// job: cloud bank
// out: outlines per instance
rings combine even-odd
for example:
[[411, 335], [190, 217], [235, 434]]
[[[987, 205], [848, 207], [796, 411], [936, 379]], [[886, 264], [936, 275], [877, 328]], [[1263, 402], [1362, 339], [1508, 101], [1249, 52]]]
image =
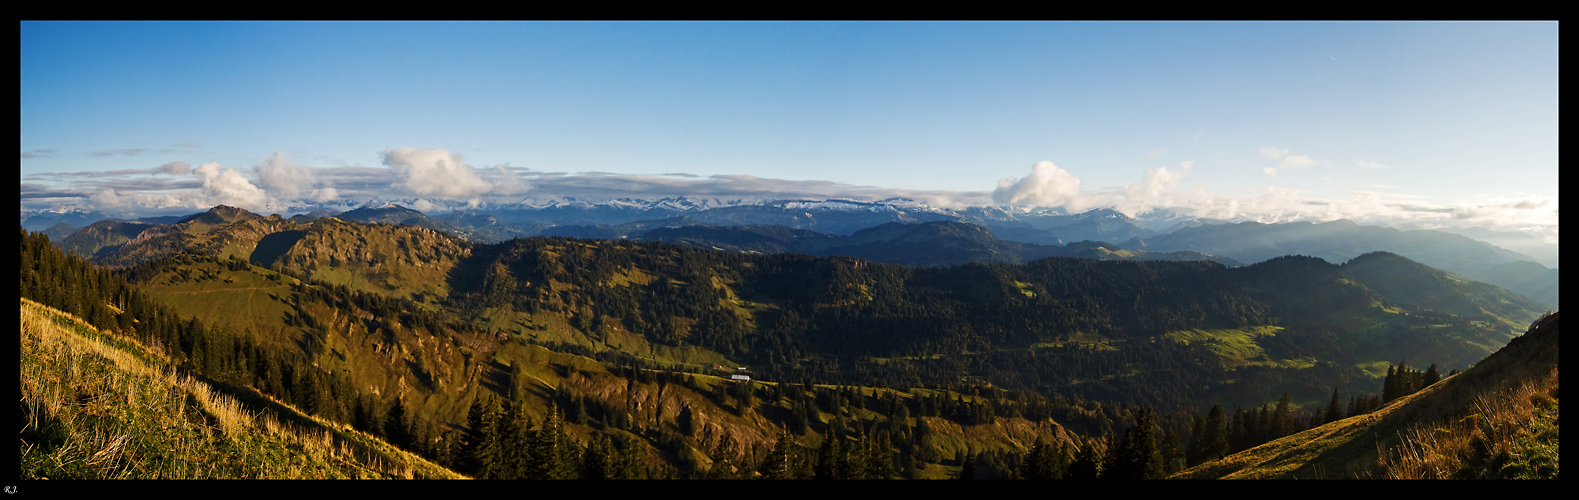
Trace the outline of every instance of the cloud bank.
[[[871, 202], [904, 198], [943, 208], [995, 205], [1017, 210], [1052, 209], [1073, 213], [1106, 207], [1135, 217], [1161, 208], [1182, 216], [1237, 221], [1277, 222], [1344, 219], [1403, 228], [1488, 227], [1521, 231], [1556, 241], [1559, 201], [1554, 197], [1516, 195], [1429, 205], [1390, 186], [1375, 186], [1379, 191], [1355, 191], [1347, 198], [1317, 198], [1293, 188], [1271, 186], [1254, 194], [1230, 196], [1186, 187], [1195, 165], [1188, 162], [1141, 170], [1137, 181], [1092, 190], [1073, 172], [1048, 161], [1035, 162], [1024, 176], [1005, 177], [992, 190], [918, 190], [855, 185], [823, 180], [787, 180], [744, 175], [643, 174], [542, 172], [506, 164], [473, 168], [458, 154], [446, 150], [403, 147], [382, 152], [382, 166], [315, 167], [301, 164], [279, 151], [248, 168], [237, 169], [210, 162], [198, 167], [179, 161], [128, 170], [35, 173], [24, 177], [20, 189], [23, 210], [75, 206], [125, 214], [166, 213], [228, 204], [263, 213], [294, 213], [323, 207], [346, 209], [372, 202], [400, 201], [422, 211], [445, 210], [458, 206], [509, 205], [528, 200], [571, 198], [586, 201], [682, 197], [723, 202], [749, 202], [788, 199], [845, 199]], [[1293, 157], [1287, 149], [1261, 148], [1260, 156], [1283, 164]], [[1266, 166], [1262, 172], [1275, 177], [1279, 167]], [[1361, 161], [1363, 168], [1386, 167]]]

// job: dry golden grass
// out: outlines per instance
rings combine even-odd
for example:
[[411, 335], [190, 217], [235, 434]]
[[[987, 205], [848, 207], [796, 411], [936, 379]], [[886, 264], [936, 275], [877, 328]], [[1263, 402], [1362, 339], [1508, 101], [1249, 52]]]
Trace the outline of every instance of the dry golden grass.
[[1311, 429], [1173, 475], [1178, 479], [1361, 478], [1557, 478], [1557, 407], [1558, 325], [1555, 313], [1539, 319], [1528, 332], [1469, 370], [1394, 401], [1369, 414], [1355, 416]]
[[305, 428], [283, 422], [272, 413], [251, 409], [194, 378], [175, 372], [156, 351], [124, 338], [109, 336], [69, 315], [22, 298], [20, 309], [21, 363], [20, 380], [23, 426], [21, 433], [22, 478], [93, 479], [140, 478], [194, 479], [227, 478], [275, 479], [461, 477], [366, 435], [307, 418], [313, 425]]
[[1400, 443], [1383, 455], [1379, 476], [1391, 479], [1557, 478], [1557, 405], [1558, 370], [1554, 368], [1547, 377], [1522, 384], [1518, 387], [1478, 396], [1472, 406], [1474, 413], [1446, 425], [1418, 424], [1401, 433]]

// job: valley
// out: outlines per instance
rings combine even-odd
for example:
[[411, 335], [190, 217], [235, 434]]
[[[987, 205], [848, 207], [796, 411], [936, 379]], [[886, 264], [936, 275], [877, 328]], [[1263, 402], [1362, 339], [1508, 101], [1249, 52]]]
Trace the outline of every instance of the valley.
[[310, 414], [382, 436], [392, 407], [410, 420], [393, 436], [410, 449], [466, 475], [527, 478], [476, 464], [477, 415], [517, 415], [534, 423], [563, 419], [564, 438], [584, 449], [607, 438], [644, 477], [751, 477], [773, 449], [800, 446], [802, 456], [827, 448], [831, 437], [874, 454], [878, 434], [888, 446], [876, 477], [953, 477], [968, 454], [997, 477], [1013, 477], [1033, 441], [1062, 445], [1071, 461], [1079, 448], [1116, 446], [1112, 433], [1142, 408], [1159, 413], [1161, 429], [1185, 437], [1192, 416], [1212, 405], [1255, 407], [1293, 395], [1293, 409], [1316, 408], [1329, 393], [1369, 393], [1394, 361], [1425, 362], [1444, 370], [1465, 368], [1521, 333], [1522, 318], [1540, 315], [1540, 306], [1522, 297], [1384, 253], [1366, 254], [1340, 265], [1309, 257], [1286, 257], [1234, 268], [1198, 256], [1160, 262], [1109, 246], [1109, 257], [988, 260], [941, 267], [909, 267], [846, 257], [715, 249], [656, 242], [539, 237], [477, 244], [426, 227], [352, 222], [330, 217], [300, 223], [222, 207], [93, 251], [96, 260], [120, 266], [113, 274], [173, 316], [205, 324], [164, 345], [185, 354], [170, 362], [274, 396]]

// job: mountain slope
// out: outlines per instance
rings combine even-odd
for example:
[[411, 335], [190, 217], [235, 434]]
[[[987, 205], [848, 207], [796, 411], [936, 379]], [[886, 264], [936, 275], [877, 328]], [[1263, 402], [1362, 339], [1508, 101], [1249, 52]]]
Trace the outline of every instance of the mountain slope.
[[1191, 250], [1230, 257], [1243, 262], [1253, 263], [1284, 255], [1309, 255], [1335, 262], [1345, 261], [1365, 253], [1383, 251], [1398, 254], [1430, 266], [1465, 275], [1470, 275], [1501, 263], [1531, 259], [1527, 256], [1459, 235], [1429, 230], [1402, 231], [1378, 226], [1361, 226], [1346, 219], [1322, 223], [1300, 222], [1269, 224], [1246, 222], [1234, 224], [1209, 224], [1183, 228], [1168, 234], [1126, 241], [1120, 247], [1156, 251]]
[[103, 220], [93, 223], [61, 239], [59, 245], [65, 251], [90, 258], [111, 254], [127, 242], [135, 238], [144, 231], [159, 226], [137, 222], [113, 220]]
[[96, 262], [113, 265], [132, 265], [175, 253], [188, 252], [218, 256], [224, 258], [246, 258], [253, 253], [264, 238], [280, 232], [299, 230], [303, 227], [293, 221], [274, 215], [265, 217], [237, 208], [221, 205], [208, 211], [190, 216], [172, 225], [152, 227], [120, 247], [112, 254], [98, 256]]
[[[1508, 418], [1510, 411], [1494, 411], [1510, 403], [1525, 415], [1537, 414], [1550, 403], [1551, 425], [1555, 426], [1556, 388], [1559, 345], [1558, 315], [1554, 313], [1534, 322], [1528, 332], [1468, 370], [1408, 396], [1401, 397], [1377, 411], [1340, 420], [1175, 474], [1174, 479], [1236, 479], [1386, 477], [1408, 473], [1399, 467], [1410, 455], [1421, 456], [1417, 448], [1437, 434], [1461, 434], [1469, 439], [1459, 441], [1463, 446], [1440, 449], [1438, 453], [1467, 453], [1468, 460], [1457, 461], [1454, 468], [1428, 472], [1424, 477], [1503, 477], [1510, 459], [1495, 463], [1498, 454], [1521, 445], [1517, 439], [1552, 439], [1550, 478], [1555, 478], [1555, 427], [1546, 438], [1519, 433], [1519, 428], [1527, 428], [1530, 418]], [[1475, 434], [1480, 435], [1481, 443], [1475, 445]]]
[[1232, 267], [1240, 264], [1230, 259], [1186, 251], [1163, 253], [1121, 249], [1108, 243], [1096, 242], [1076, 242], [1063, 247], [1023, 243], [1000, 238], [997, 230], [970, 223], [947, 221], [912, 223], [888, 223], [859, 230], [847, 237], [779, 226], [699, 226], [661, 227], [642, 233], [638, 239], [685, 244], [701, 248], [768, 253], [803, 253], [808, 255], [857, 257], [879, 262], [912, 266], [948, 266], [972, 263], [1022, 263], [1046, 257], [1071, 257], [1101, 260], [1162, 260], [1189, 261], [1210, 260]]
[[1467, 277], [1473, 280], [1491, 284], [1515, 292], [1542, 303], [1553, 309], [1557, 309], [1559, 304], [1559, 270], [1549, 268], [1529, 261], [1518, 261], [1498, 265]]
[[22, 298], [19, 315], [21, 322], [21, 474], [23, 479], [198, 479], [457, 478], [456, 474], [362, 434], [307, 417], [280, 403], [243, 403], [200, 380], [176, 372], [158, 352], [129, 339], [105, 334], [65, 313]]

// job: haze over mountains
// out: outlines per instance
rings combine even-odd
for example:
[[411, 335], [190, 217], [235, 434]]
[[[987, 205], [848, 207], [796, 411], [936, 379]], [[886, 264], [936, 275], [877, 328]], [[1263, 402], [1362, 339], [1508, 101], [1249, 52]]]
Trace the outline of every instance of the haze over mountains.
[[[900, 198], [880, 202], [789, 200], [753, 203], [671, 197], [657, 200], [622, 199], [597, 203], [567, 198], [499, 206], [486, 210], [462, 209], [431, 215], [389, 202], [340, 212], [324, 209], [291, 217], [298, 224], [329, 215], [360, 222], [416, 225], [484, 244], [537, 235], [611, 239], [650, 239], [748, 251], [860, 256], [878, 261], [916, 265], [948, 265], [969, 262], [1022, 262], [1048, 256], [1085, 256], [1093, 258], [1134, 258], [1120, 254], [1146, 255], [1145, 259], [1195, 260], [1212, 258], [1226, 265], [1249, 264], [1284, 255], [1310, 255], [1338, 263], [1371, 251], [1389, 251], [1463, 276], [1505, 287], [1555, 307], [1558, 301], [1556, 245], [1544, 246], [1503, 233], [1482, 232], [1538, 251], [1544, 258], [1517, 252], [1457, 234], [1434, 230], [1400, 230], [1348, 222], [1231, 223], [1187, 218], [1165, 210], [1152, 210], [1135, 219], [1107, 208], [1071, 214], [1059, 209], [1017, 210], [983, 206], [951, 211]], [[892, 229], [852, 240], [858, 232], [889, 224], [915, 224], [956, 221], [985, 228], [985, 233], [959, 229], [933, 235], [953, 241], [945, 245], [910, 245], [908, 251], [884, 251], [871, 246], [875, 237], [901, 245]], [[72, 250], [89, 256], [106, 246], [122, 244], [148, 227], [139, 224], [174, 224], [179, 216], [140, 218], [136, 223], [99, 223], [70, 243]], [[23, 212], [22, 227], [47, 234], [59, 241], [106, 217], [102, 212]], [[931, 255], [952, 247], [962, 248], [953, 255]], [[1065, 245], [1083, 241], [1099, 242], [1072, 248]]]

